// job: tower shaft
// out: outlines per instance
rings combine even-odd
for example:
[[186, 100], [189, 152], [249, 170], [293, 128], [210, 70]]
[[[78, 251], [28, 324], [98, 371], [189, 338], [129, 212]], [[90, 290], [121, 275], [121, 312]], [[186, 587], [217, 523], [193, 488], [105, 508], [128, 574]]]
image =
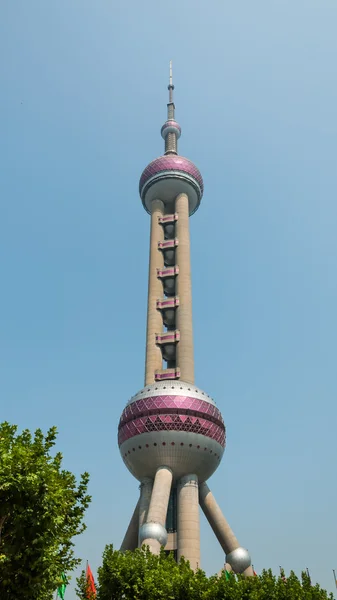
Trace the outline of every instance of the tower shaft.
[[177, 345], [177, 351], [176, 355], [177, 365], [180, 371], [180, 378], [188, 383], [194, 383], [194, 366], [193, 343], [192, 306], [192, 297], [191, 274], [189, 222], [189, 203], [187, 194], [181, 194], [176, 197], [176, 211], [178, 218], [176, 227], [178, 243], [176, 254], [177, 262], [179, 269], [179, 273], [177, 277], [177, 295], [179, 299], [179, 305], [177, 309], [177, 328], [180, 334], [180, 339]]
[[[188, 383], [194, 383], [193, 327], [192, 320], [192, 298], [189, 221], [189, 200], [186, 193], [180, 193], [175, 200], [175, 214], [167, 215], [169, 219], [165, 221], [163, 202], [159, 199], [152, 201], [150, 243], [148, 298], [145, 378], [145, 385], [151, 384], [156, 380], [174, 379], [178, 378]], [[163, 334], [163, 318], [158, 308], [158, 301], [165, 291], [170, 294], [171, 303], [175, 303], [174, 317], [168, 325], [168, 331]], [[167, 369], [163, 369], [163, 357], [168, 362]], [[166, 230], [162, 228], [161, 222], [166, 226]], [[165, 241], [164, 236], [170, 238]], [[171, 225], [170, 230], [166, 225]], [[169, 306], [170, 300], [166, 300]]]
[[160, 348], [155, 344], [156, 334], [162, 331], [162, 317], [156, 306], [157, 299], [162, 295], [162, 285], [157, 275], [157, 270], [163, 268], [163, 255], [158, 249], [158, 245], [163, 236], [162, 228], [159, 222], [160, 217], [163, 217], [164, 211], [164, 205], [162, 201], [158, 199], [152, 201], [150, 241], [149, 265], [148, 288], [147, 326], [146, 341], [145, 380], [145, 385], [152, 384], [155, 380], [155, 372], [162, 369], [162, 357]]

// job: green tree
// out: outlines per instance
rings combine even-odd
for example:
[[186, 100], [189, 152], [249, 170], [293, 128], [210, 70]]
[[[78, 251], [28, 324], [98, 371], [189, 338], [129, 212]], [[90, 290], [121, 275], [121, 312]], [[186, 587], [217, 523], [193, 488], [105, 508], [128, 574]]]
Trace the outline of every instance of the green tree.
[[76, 588], [76, 593], [77, 597], [81, 600], [87, 600], [87, 582], [86, 577], [85, 570], [82, 570], [80, 576], [76, 578], [77, 587]]
[[85, 527], [83, 520], [85, 511], [91, 499], [87, 492], [89, 475], [85, 472], [77, 485], [75, 476], [70, 472], [62, 469], [62, 453], [51, 456], [50, 451], [54, 447], [57, 434], [56, 428], [52, 427], [45, 436], [39, 428], [33, 436], [27, 429], [18, 436], [17, 427], [4, 422], [0, 426], [0, 600], [50, 600], [61, 581], [61, 574], [71, 572], [81, 561], [75, 557], [72, 538], [84, 531]]
[[202, 569], [194, 573], [186, 560], [182, 560], [177, 565], [172, 555], [167, 556], [163, 550], [159, 556], [155, 556], [145, 549], [122, 553], [115, 551], [110, 544], [104, 549], [102, 565], [98, 570], [98, 589], [97, 600], [251, 600], [329, 600], [334, 598], [318, 586], [311, 586], [310, 580], [304, 572], [299, 580], [293, 572], [285, 581], [281, 576], [275, 577], [270, 570], [263, 571], [260, 576], [247, 578], [231, 575], [228, 579], [224, 573], [207, 578]]
[[80, 600], [94, 600], [96, 599], [96, 595], [92, 592], [90, 590], [88, 586], [88, 582], [85, 570], [82, 570], [80, 575], [77, 579], [76, 577], [77, 586], [75, 591], [77, 596]]

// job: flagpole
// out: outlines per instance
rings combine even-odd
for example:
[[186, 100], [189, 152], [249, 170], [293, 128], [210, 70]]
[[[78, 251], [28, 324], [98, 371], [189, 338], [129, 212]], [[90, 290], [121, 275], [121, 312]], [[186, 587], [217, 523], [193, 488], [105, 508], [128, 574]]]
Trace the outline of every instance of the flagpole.
[[334, 579], [336, 588], [337, 590], [337, 581], [336, 576], [334, 568], [333, 571]]

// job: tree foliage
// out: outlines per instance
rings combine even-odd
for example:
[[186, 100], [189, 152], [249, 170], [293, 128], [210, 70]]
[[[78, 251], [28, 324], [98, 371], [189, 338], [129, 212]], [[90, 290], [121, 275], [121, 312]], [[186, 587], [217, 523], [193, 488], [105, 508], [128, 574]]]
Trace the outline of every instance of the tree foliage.
[[318, 586], [311, 586], [310, 580], [304, 571], [300, 579], [292, 572], [286, 580], [279, 576], [274, 576], [270, 570], [266, 570], [259, 576], [247, 578], [232, 575], [227, 579], [224, 572], [221, 576], [207, 577], [203, 571], [199, 569], [195, 574], [191, 569], [188, 562], [182, 559], [180, 563], [176, 563], [172, 555], [167, 556], [163, 551], [158, 557], [153, 555], [146, 549], [123, 553], [116, 551], [110, 545], [105, 548], [102, 565], [98, 570], [98, 586], [97, 600], [222, 600], [326, 600], [334, 598]]
[[82, 570], [80, 575], [76, 580], [77, 583], [76, 592], [77, 597], [81, 600], [94, 600], [96, 599], [96, 595], [90, 590], [90, 586], [88, 585], [88, 581], [85, 570]]
[[75, 591], [77, 596], [80, 600], [87, 600], [87, 581], [86, 577], [85, 570], [82, 570], [80, 575], [76, 580], [77, 586]]
[[50, 451], [54, 447], [57, 434], [56, 427], [51, 428], [45, 436], [39, 428], [33, 436], [27, 429], [18, 436], [17, 427], [4, 422], [0, 426], [0, 600], [50, 600], [61, 581], [61, 573], [71, 572], [80, 562], [74, 554], [72, 538], [84, 531], [85, 527], [83, 520], [85, 511], [90, 501], [87, 491], [89, 475], [85, 472], [77, 485], [75, 476], [70, 472], [62, 469], [62, 453], [51, 456]]

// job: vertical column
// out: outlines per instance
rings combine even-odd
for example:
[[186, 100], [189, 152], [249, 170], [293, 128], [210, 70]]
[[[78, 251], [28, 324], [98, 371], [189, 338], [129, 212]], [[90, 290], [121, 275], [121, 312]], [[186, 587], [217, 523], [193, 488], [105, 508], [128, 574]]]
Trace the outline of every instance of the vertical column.
[[137, 548], [138, 542], [138, 527], [139, 513], [140, 501], [138, 500], [136, 507], [130, 521], [128, 528], [121, 545], [120, 550], [122, 552], [129, 550], [133, 551]]
[[155, 476], [149, 508], [146, 523], [143, 524], [140, 530], [140, 545], [149, 545], [151, 553], [159, 554], [161, 545], [165, 546], [167, 541], [167, 533], [165, 527], [166, 517], [172, 482], [172, 471], [167, 467], [160, 467], [157, 471]]
[[[140, 488], [139, 511], [138, 533], [143, 524], [146, 522], [148, 515], [153, 485], [153, 480], [149, 478], [144, 478], [141, 483]], [[138, 546], [140, 546], [139, 539], [139, 534], [138, 537]]]
[[183, 555], [189, 561], [191, 568], [196, 571], [200, 566], [200, 536], [199, 505], [198, 480], [197, 475], [188, 475], [181, 478], [177, 487], [177, 542], [178, 552], [177, 556], [178, 562]]
[[176, 211], [178, 214], [178, 219], [176, 225], [176, 235], [178, 239], [178, 244], [176, 252], [177, 257], [176, 262], [179, 268], [179, 274], [177, 278], [177, 289], [176, 293], [179, 297], [179, 306], [177, 309], [177, 328], [180, 332], [180, 340], [177, 346], [177, 366], [180, 370], [180, 379], [190, 383], [194, 382], [193, 334], [192, 323], [192, 300], [191, 277], [190, 252], [189, 215], [189, 203], [187, 194], [179, 194], [176, 199]]
[[177, 154], [177, 141], [176, 134], [172, 132], [170, 132], [166, 135], [165, 140], [165, 154], [172, 153]]
[[234, 572], [238, 572], [242, 573], [246, 576], [253, 576], [250, 557], [248, 551], [241, 547], [237, 539], [224, 516], [214, 497], [206, 483], [202, 483], [199, 488], [200, 505], [220, 544], [226, 555], [226, 563], [229, 563]]
[[159, 217], [162, 217], [164, 213], [164, 204], [160, 199], [152, 200], [151, 213], [150, 253], [149, 260], [148, 306], [147, 315], [146, 361], [145, 370], [145, 385], [152, 384], [155, 380], [155, 371], [162, 369], [162, 356], [160, 348], [155, 345], [155, 334], [160, 333], [163, 329], [161, 313], [156, 309], [156, 299], [162, 296], [162, 285], [160, 281], [157, 277], [157, 268], [163, 268], [163, 255], [158, 249], [158, 243], [163, 237], [162, 227], [159, 223]]

